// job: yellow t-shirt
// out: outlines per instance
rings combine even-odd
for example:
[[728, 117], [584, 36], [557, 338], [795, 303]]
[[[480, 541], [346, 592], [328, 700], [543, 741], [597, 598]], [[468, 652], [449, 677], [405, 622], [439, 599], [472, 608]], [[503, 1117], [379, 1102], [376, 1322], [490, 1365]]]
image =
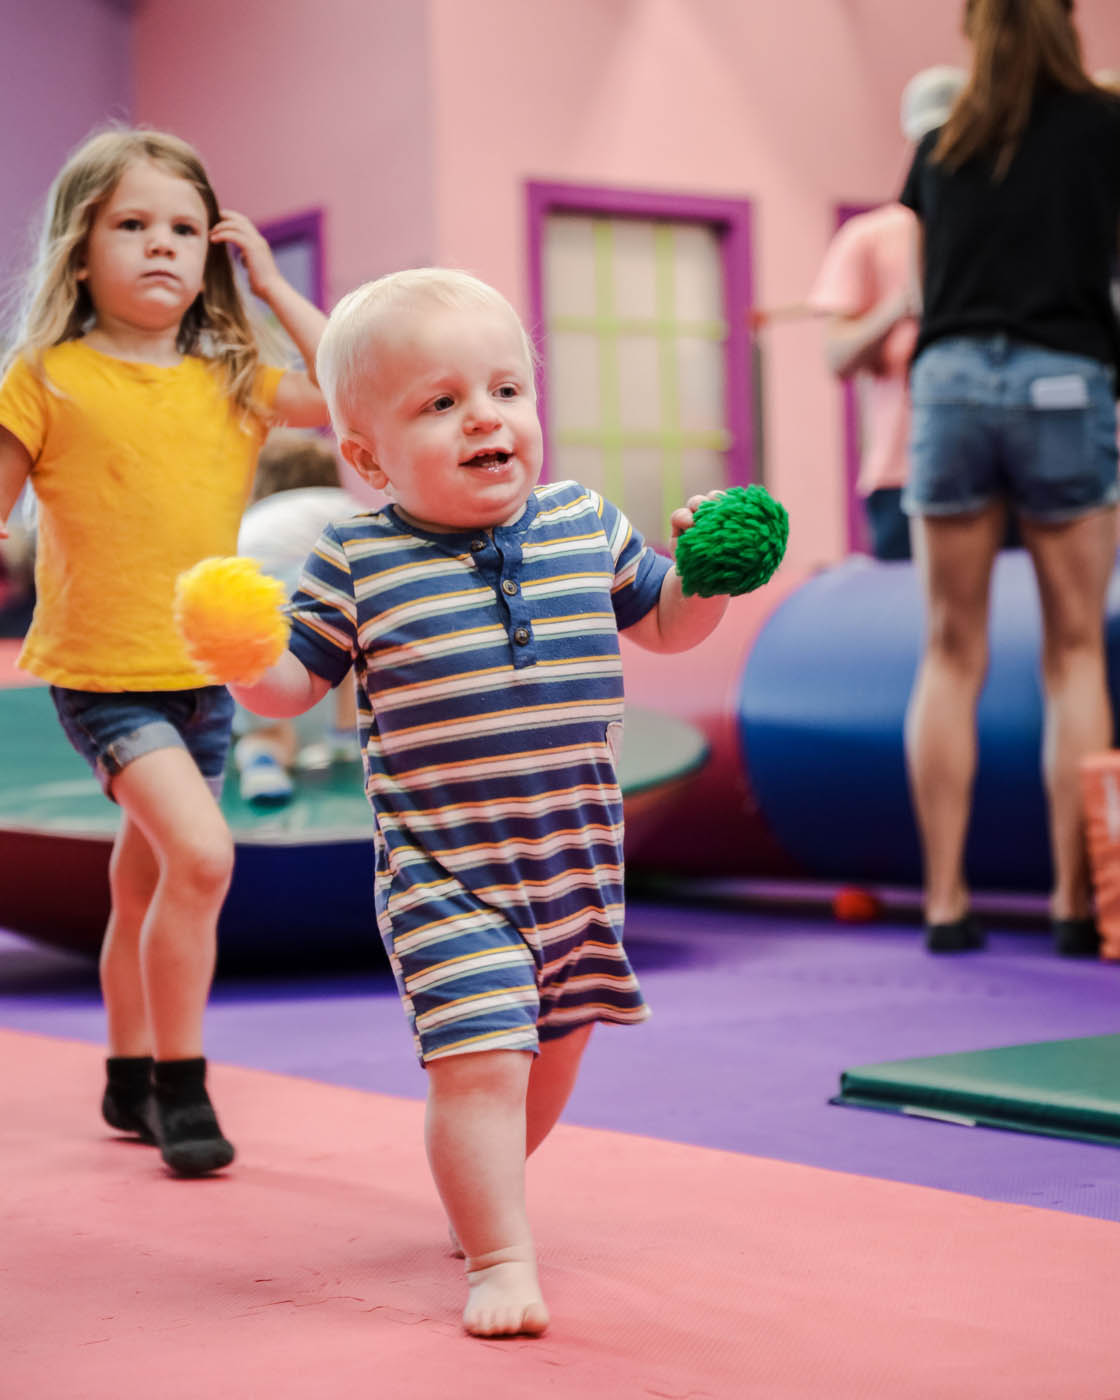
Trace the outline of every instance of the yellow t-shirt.
[[[256, 415], [242, 415], [226, 396], [219, 371], [198, 357], [186, 357], [172, 368], [115, 359], [76, 340], [50, 348], [44, 355], [45, 384], [21, 358], [14, 362], [0, 386], [0, 423], [19, 439], [32, 457], [31, 479], [39, 505], [35, 613], [18, 664], [54, 685], [94, 691], [178, 690], [209, 683], [189, 660], [172, 622], [173, 589], [178, 574], [206, 556], [235, 554], [239, 524], [267, 426]], [[283, 370], [263, 366], [258, 373], [254, 397], [265, 410], [272, 406]]]

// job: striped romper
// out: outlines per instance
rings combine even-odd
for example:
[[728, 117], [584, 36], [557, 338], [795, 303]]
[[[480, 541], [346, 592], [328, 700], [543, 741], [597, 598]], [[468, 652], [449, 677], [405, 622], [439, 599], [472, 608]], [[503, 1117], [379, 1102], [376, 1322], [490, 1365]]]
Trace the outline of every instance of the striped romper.
[[291, 650], [310, 671], [337, 685], [354, 666], [368, 798], [375, 814], [375, 903], [378, 923], [422, 1060], [496, 1048], [535, 1051], [539, 1042], [594, 1021], [637, 1022], [650, 1014], [623, 949], [623, 813], [615, 769], [622, 729], [623, 689], [618, 633], [654, 608], [669, 561], [648, 548], [619, 510], [590, 490], [569, 482], [537, 487], [514, 524], [462, 533], [432, 533], [408, 524], [390, 507], [326, 527], [309, 559], [291, 605]]

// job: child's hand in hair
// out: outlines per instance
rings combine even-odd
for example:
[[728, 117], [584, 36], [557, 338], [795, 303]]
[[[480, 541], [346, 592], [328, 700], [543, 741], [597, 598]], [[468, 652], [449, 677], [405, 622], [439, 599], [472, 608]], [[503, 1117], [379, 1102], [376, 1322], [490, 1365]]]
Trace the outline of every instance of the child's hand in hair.
[[231, 244], [239, 253], [247, 274], [250, 287], [254, 294], [268, 301], [268, 288], [279, 275], [270, 245], [252, 222], [244, 214], [223, 208], [219, 222], [210, 231], [210, 242]]

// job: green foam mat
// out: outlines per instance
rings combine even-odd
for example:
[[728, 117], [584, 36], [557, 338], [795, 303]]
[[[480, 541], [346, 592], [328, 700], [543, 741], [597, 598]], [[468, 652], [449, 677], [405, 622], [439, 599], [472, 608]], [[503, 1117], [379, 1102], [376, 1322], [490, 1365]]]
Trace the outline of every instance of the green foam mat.
[[1120, 1035], [1104, 1035], [902, 1060], [848, 1069], [841, 1074], [840, 1092], [830, 1103], [887, 1111], [972, 1126], [984, 1126], [1120, 1146]]

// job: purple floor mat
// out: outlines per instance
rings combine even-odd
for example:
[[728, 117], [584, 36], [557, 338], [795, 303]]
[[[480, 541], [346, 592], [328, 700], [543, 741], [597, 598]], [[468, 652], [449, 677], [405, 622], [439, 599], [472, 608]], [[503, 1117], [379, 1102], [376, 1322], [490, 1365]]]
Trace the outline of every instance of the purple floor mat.
[[[938, 1123], [827, 1105], [843, 1068], [876, 1061], [1120, 1031], [1120, 966], [1058, 960], [1041, 933], [995, 933], [985, 953], [954, 959], [934, 959], [922, 950], [916, 928], [881, 925], [859, 930], [822, 919], [642, 900], [630, 905], [627, 942], [655, 1017], [646, 1026], [597, 1030], [567, 1114], [569, 1121], [1110, 1219], [1120, 1219], [1120, 1153], [1109, 1147]], [[208, 1012], [207, 1047], [213, 1059], [385, 1093], [420, 1098], [425, 1090], [389, 973], [378, 969], [341, 976], [220, 981]], [[81, 961], [0, 933], [0, 1026], [99, 1042], [104, 1028], [92, 969]]]

